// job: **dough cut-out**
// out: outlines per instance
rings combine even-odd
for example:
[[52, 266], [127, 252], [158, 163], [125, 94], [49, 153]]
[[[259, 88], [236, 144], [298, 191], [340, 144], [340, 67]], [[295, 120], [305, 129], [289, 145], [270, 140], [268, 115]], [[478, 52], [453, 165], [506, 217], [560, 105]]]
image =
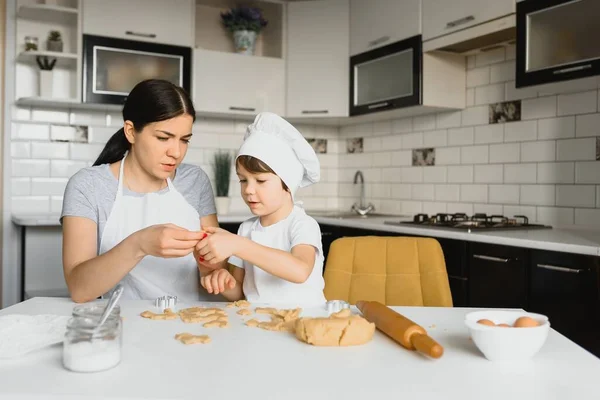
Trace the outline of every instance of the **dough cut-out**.
[[249, 302], [246, 300], [239, 300], [227, 304], [226, 307], [227, 308], [234, 308], [232, 307], [245, 308], [250, 307], [250, 302]]
[[170, 308], [164, 309], [164, 312], [161, 314], [154, 313], [150, 311], [145, 311], [140, 314], [142, 317], [154, 320], [169, 320], [176, 319], [178, 318], [178, 314], [173, 312]]
[[227, 314], [223, 309], [215, 308], [191, 307], [179, 311], [179, 315], [182, 321], [186, 323], [206, 323], [214, 321], [221, 317], [227, 318]]
[[295, 333], [297, 338], [306, 343], [317, 346], [348, 346], [363, 345], [371, 340], [375, 331], [375, 325], [358, 315], [353, 315], [345, 316], [351, 313], [342, 310], [338, 313], [334, 314], [327, 318], [301, 318], [295, 321]]
[[293, 333], [295, 329], [295, 322], [299, 317], [302, 310], [301, 308], [291, 309], [285, 309], [265, 308], [257, 307], [255, 310], [256, 313], [270, 314], [271, 321], [258, 321], [253, 319], [246, 322], [246, 326], [257, 327], [265, 330], [274, 331], [280, 331]]
[[175, 335], [175, 339], [180, 341], [181, 342], [186, 345], [195, 344], [203, 344], [210, 343], [211, 341], [210, 337], [207, 335], [195, 335], [185, 332], [187, 333], [180, 333]]
[[237, 313], [238, 315], [247, 316], [252, 314], [253, 313], [249, 310], [244, 308], [237, 311]]

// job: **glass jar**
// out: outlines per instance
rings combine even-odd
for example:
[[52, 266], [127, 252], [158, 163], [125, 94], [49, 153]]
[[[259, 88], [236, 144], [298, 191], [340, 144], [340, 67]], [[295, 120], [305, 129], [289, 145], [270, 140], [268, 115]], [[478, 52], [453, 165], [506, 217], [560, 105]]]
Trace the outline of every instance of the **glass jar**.
[[[104, 311], [106, 306], [106, 302], [93, 302], [91, 303], [81, 304], [74, 307], [72, 311], [72, 317], [82, 317], [100, 319]], [[109, 319], [120, 319], [120, 306], [116, 304], [108, 318]]]
[[38, 49], [38, 38], [34, 36], [26, 36], [25, 39], [25, 51], [37, 51]]
[[63, 346], [63, 366], [70, 371], [79, 372], [94, 372], [107, 370], [114, 367], [120, 363], [121, 359], [122, 338], [119, 320], [114, 318], [109, 318], [96, 332], [97, 323], [97, 319], [86, 317], [73, 317], [68, 320]]

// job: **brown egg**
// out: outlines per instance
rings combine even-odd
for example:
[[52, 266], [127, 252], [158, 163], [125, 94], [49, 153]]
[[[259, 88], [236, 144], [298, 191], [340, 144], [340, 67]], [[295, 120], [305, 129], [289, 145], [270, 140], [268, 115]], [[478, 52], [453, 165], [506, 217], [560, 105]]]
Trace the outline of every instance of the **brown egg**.
[[497, 327], [506, 327], [504, 328], [508, 327], [512, 327], [510, 325], [503, 323], [502, 324], [498, 324]]
[[495, 323], [493, 321], [486, 319], [481, 319], [477, 321], [477, 323], [482, 324], [488, 326], [495, 326]]
[[520, 328], [535, 327], [539, 326], [538, 322], [532, 318], [525, 316], [524, 316], [517, 319], [514, 324], [514, 327]]

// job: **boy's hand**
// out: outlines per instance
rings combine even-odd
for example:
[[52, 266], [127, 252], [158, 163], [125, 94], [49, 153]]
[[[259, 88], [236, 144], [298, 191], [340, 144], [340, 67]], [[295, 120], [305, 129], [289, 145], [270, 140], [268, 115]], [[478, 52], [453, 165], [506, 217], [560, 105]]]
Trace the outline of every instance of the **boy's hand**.
[[196, 246], [194, 253], [197, 259], [200, 264], [209, 268], [211, 267], [214, 269], [215, 265], [231, 256], [235, 253], [237, 243], [238, 243], [239, 236], [231, 233], [223, 229], [214, 227], [207, 227], [203, 230], [208, 233], [208, 236], [200, 241]]
[[201, 277], [201, 285], [206, 289], [208, 293], [212, 293], [217, 294], [224, 292], [226, 290], [235, 288], [237, 283], [235, 279], [229, 272], [227, 269], [219, 269], [214, 271], [208, 275]]

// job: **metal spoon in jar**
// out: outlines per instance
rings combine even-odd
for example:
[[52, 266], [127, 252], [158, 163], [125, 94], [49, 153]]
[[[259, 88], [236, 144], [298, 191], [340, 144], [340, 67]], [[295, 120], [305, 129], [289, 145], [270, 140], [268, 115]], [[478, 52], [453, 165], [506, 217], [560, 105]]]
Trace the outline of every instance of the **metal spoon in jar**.
[[121, 296], [123, 292], [124, 287], [119, 284], [113, 292], [109, 300], [100, 320], [94, 331], [97, 332], [100, 328], [105, 322], [108, 318]]

